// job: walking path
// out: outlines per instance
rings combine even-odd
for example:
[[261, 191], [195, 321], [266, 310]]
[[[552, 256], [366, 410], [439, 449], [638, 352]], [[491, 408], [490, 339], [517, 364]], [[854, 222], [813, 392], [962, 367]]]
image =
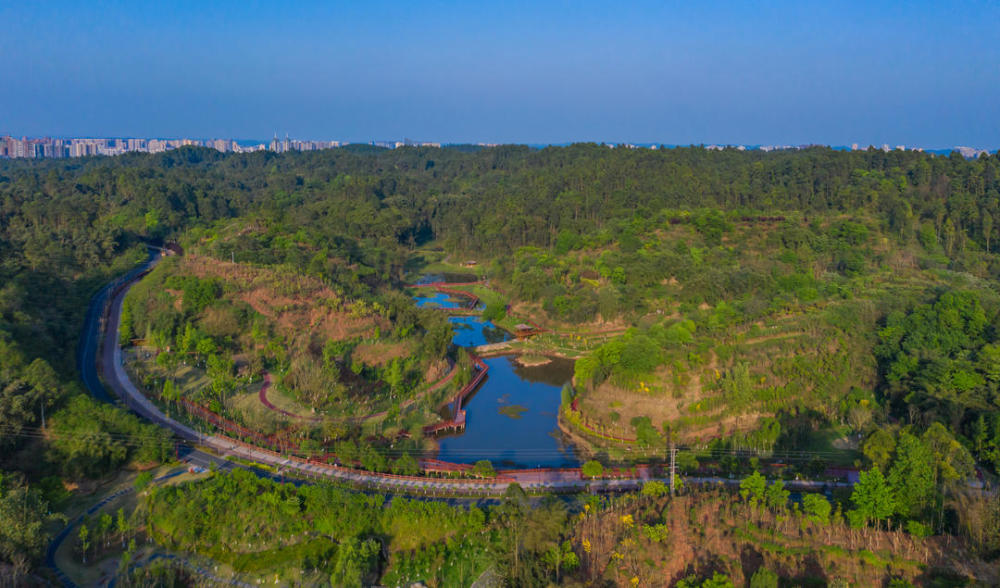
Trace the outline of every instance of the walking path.
[[203, 434], [169, 417], [143, 395], [127, 375], [123, 363], [123, 352], [117, 340], [123, 301], [132, 281], [113, 291], [105, 328], [100, 358], [106, 382], [126, 406], [141, 416], [172, 431], [186, 441], [206, 447], [220, 455], [266, 464], [282, 471], [288, 471], [307, 478], [339, 480], [357, 485], [391, 491], [465, 495], [495, 495], [503, 493], [510, 481], [466, 479], [458, 480], [438, 479], [367, 472], [281, 454], [249, 445], [224, 436]]
[[[279, 413], [287, 417], [300, 420], [307, 420], [313, 422], [321, 422], [324, 418], [320, 416], [304, 416], [284, 410], [272, 403], [267, 396], [267, 392], [271, 384], [271, 375], [265, 372], [263, 384], [258, 394], [259, 401], [268, 409]], [[449, 372], [422, 392], [399, 404], [400, 409], [407, 408], [427, 395], [443, 388], [454, 378], [457, 372], [453, 363], [449, 361]], [[389, 410], [383, 410], [355, 419], [357, 421], [365, 421], [386, 416]]]
[[271, 384], [271, 377], [269, 373], [265, 373], [262, 386], [258, 394], [259, 401], [269, 409], [290, 418], [315, 422], [323, 421], [322, 417], [316, 416], [305, 416], [296, 414], [282, 409], [270, 402], [267, 396], [267, 391]]
[[[612, 492], [639, 488], [646, 479], [639, 477], [589, 480], [582, 477], [579, 469], [563, 470], [530, 470], [500, 471], [496, 479], [441, 479], [370, 472], [277, 453], [224, 436], [204, 434], [167, 416], [142, 393], [129, 378], [123, 366], [123, 355], [118, 336], [123, 300], [129, 288], [138, 278], [133, 274], [130, 281], [115, 288], [112, 292], [100, 357], [104, 378], [114, 393], [133, 411], [158, 425], [169, 429], [187, 442], [207, 448], [224, 458], [220, 459], [200, 452], [192, 452], [198, 459], [232, 466], [225, 458], [231, 457], [269, 465], [279, 472], [291, 472], [303, 478], [336, 480], [358, 486], [399, 493], [471, 496], [494, 496], [502, 494], [510, 484], [517, 483], [529, 490]], [[715, 478], [693, 479], [688, 477], [688, 482], [729, 483], [733, 481]], [[827, 484], [818, 482], [811, 484], [819, 488]]]
[[[60, 582], [65, 586], [72, 588], [77, 585], [58, 567], [56, 560], [56, 554], [61, 545], [77, 525], [86, 517], [92, 516], [109, 503], [135, 491], [134, 486], [129, 486], [106, 496], [70, 522], [52, 540], [46, 550], [45, 557], [45, 564], [54, 570]], [[186, 471], [181, 469], [154, 479], [151, 483], [160, 483], [184, 473]]]

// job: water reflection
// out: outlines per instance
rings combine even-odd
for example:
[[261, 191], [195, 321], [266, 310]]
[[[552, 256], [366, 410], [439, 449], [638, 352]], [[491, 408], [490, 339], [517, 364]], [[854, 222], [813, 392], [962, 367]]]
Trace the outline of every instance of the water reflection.
[[452, 342], [461, 347], [473, 347], [488, 344], [501, 342], [511, 339], [511, 334], [497, 327], [491, 321], [484, 321], [480, 318], [475, 316], [453, 316], [449, 318], [455, 332]]
[[[566, 467], [578, 465], [579, 461], [572, 448], [564, 440], [558, 429], [556, 417], [559, 409], [561, 388], [572, 374], [572, 361], [560, 360], [543, 366], [525, 367], [517, 365], [512, 355], [484, 359], [490, 368], [489, 376], [477, 392], [466, 400], [466, 429], [463, 434], [441, 438], [438, 459], [460, 463], [472, 463], [481, 459], [488, 459], [499, 467]], [[515, 410], [500, 411], [506, 407], [515, 407]], [[516, 411], [518, 418], [508, 416]]]
[[420, 285], [436, 283], [465, 283], [477, 281], [478, 277], [474, 274], [444, 272], [442, 273], [423, 274], [414, 284]]
[[[558, 429], [557, 420], [562, 388], [573, 376], [573, 360], [557, 358], [542, 366], [521, 366], [512, 355], [484, 359], [489, 368], [489, 375], [478, 390], [465, 400], [466, 426], [464, 433], [440, 438], [438, 459], [459, 463], [472, 463], [486, 458], [498, 467], [519, 468], [542, 467], [565, 467], [579, 465], [579, 460]], [[510, 340], [510, 334], [478, 316], [450, 316], [454, 331], [453, 342], [460, 347], [473, 347]], [[418, 306], [463, 309], [466, 302], [461, 298], [438, 292], [421, 291], [414, 298]], [[470, 281], [476, 277], [444, 274], [430, 274], [422, 277], [417, 283]], [[453, 407], [443, 407], [443, 418], [449, 418]]]
[[445, 293], [429, 291], [413, 297], [418, 307], [457, 309], [462, 307], [462, 300]]

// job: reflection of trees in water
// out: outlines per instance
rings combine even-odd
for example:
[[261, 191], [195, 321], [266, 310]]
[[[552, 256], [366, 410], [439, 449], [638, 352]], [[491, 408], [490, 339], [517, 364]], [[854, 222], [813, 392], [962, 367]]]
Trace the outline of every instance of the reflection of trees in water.
[[422, 296], [413, 296], [418, 307], [433, 308], [459, 308], [459, 302], [449, 295], [445, 293], [438, 292], [430, 295]]
[[425, 284], [429, 284], [444, 281], [444, 274], [423, 274], [420, 278], [416, 280], [415, 284], [420, 285]]
[[549, 436], [555, 439], [557, 443], [557, 451], [568, 461], [564, 462], [569, 465], [578, 465], [578, 460], [573, 447], [563, 432], [560, 429], [556, 428], [549, 432]]
[[473, 330], [473, 326], [467, 322], [459, 320], [452, 320], [453, 329], [458, 330]]
[[514, 357], [508, 357], [507, 359], [516, 375], [523, 380], [542, 383], [560, 388], [572, 379], [574, 363], [572, 359], [554, 358], [549, 363], [539, 366], [522, 366], [516, 362]]
[[445, 272], [441, 273], [431, 273], [422, 275], [414, 284], [427, 284], [443, 282], [448, 283], [464, 283], [476, 281], [478, 279], [476, 275], [472, 274], [454, 273]]
[[482, 330], [483, 336], [487, 344], [490, 344], [502, 342], [508, 339], [509, 337], [508, 333], [502, 329], [496, 327], [489, 324], [484, 324]]
[[481, 337], [481, 339], [474, 336], [465, 341], [460, 342], [456, 341], [456, 344], [464, 344], [468, 346], [474, 346], [501, 342], [510, 339], [510, 335], [502, 329], [498, 328], [489, 322], [483, 322], [479, 317], [469, 316], [463, 316], [461, 317], [453, 316], [449, 318], [456, 336], [462, 334], [466, 331], [478, 332]]

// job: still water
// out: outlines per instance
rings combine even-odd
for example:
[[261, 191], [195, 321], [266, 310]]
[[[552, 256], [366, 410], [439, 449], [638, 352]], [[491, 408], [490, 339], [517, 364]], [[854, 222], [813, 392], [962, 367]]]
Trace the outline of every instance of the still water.
[[513, 356], [500, 356], [484, 359], [490, 369], [487, 378], [477, 392], [466, 400], [466, 429], [464, 433], [439, 439], [439, 459], [459, 463], [472, 463], [481, 459], [489, 459], [496, 467], [518, 468], [575, 466], [579, 463], [571, 447], [564, 442], [557, 426], [557, 418], [560, 402], [562, 385], [572, 377], [574, 362], [559, 358], [544, 366], [524, 367], [517, 364]]
[[[471, 463], [488, 458], [496, 467], [515, 468], [577, 466], [579, 461], [558, 430], [557, 419], [563, 385], [572, 379], [574, 361], [556, 358], [546, 365], [529, 367], [519, 365], [512, 355], [483, 359], [490, 368], [487, 378], [476, 392], [465, 400], [466, 428], [465, 433], [439, 438], [439, 460], [461, 463]], [[453, 342], [459, 346], [468, 347], [504, 341], [510, 338], [509, 333], [476, 316], [449, 316], [455, 332]], [[441, 308], [461, 308], [463, 301], [444, 294], [426, 292], [415, 298], [418, 306], [435, 305]]]
[[457, 309], [462, 307], [462, 301], [442, 292], [426, 291], [430, 289], [424, 289], [424, 291], [413, 297], [418, 307], [440, 308], [451, 309]]

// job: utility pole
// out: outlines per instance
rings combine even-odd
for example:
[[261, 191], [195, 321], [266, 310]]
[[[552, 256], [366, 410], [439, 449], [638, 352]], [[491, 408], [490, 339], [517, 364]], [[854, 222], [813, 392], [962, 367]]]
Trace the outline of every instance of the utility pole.
[[673, 441], [671, 441], [670, 448], [670, 491], [672, 497], [675, 491], [676, 460], [676, 447]]

